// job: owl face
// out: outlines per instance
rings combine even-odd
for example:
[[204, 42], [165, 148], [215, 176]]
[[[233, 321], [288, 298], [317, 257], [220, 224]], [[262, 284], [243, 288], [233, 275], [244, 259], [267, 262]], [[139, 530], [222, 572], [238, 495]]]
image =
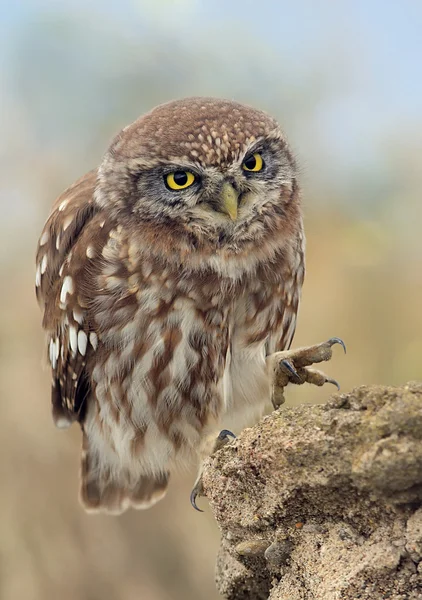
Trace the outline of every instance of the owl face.
[[201, 242], [219, 246], [259, 237], [269, 225], [265, 217], [280, 211], [294, 198], [295, 163], [276, 121], [260, 111], [232, 102], [214, 99], [192, 98], [173, 102], [158, 107], [122, 131], [113, 142], [99, 170], [99, 182], [96, 194], [97, 202], [114, 210], [118, 217], [134, 223], [151, 222], [166, 228], [177, 229], [191, 235]]

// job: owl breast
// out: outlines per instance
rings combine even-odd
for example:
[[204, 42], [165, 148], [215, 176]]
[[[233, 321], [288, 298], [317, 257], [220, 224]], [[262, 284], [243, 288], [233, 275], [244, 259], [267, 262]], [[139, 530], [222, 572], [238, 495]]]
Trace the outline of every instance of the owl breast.
[[267, 353], [288, 346], [293, 335], [298, 299], [294, 293], [294, 274], [284, 261], [275, 262], [277, 269], [259, 268], [234, 282], [211, 272], [184, 273], [181, 269], [175, 270], [156, 256], [137, 255], [133, 243], [117, 230], [110, 235], [102, 253], [103, 261], [97, 276], [91, 314], [100, 343], [90, 364], [93, 399], [90, 403], [84, 425], [95, 451], [117, 470], [125, 466], [134, 474], [160, 472], [175, 461], [179, 463], [196, 452], [202, 437], [223, 426], [237, 430], [259, 414], [270, 397], [270, 378], [266, 368]]

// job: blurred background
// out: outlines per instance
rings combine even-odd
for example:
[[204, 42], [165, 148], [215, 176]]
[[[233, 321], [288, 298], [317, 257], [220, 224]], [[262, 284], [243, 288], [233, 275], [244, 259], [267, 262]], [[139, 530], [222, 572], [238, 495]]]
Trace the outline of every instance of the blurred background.
[[[419, 74], [422, 57], [422, 4], [418, 2], [347, 1], [213, 0], [30, 0], [1, 3], [0, 192], [2, 215], [0, 222], [1, 307], [0, 316], [0, 599], [133, 600], [217, 599], [213, 577], [219, 533], [203, 499], [204, 515], [191, 510], [189, 498], [194, 472], [173, 481], [166, 499], [148, 512], [131, 512], [120, 517], [86, 516], [77, 503], [80, 434], [76, 427], [66, 433], [54, 429], [50, 416], [49, 372], [42, 369], [43, 337], [34, 292], [34, 255], [38, 237], [54, 198], [76, 178], [98, 164], [113, 134], [158, 103], [188, 95], [222, 96], [245, 102], [273, 113], [281, 122], [302, 166], [307, 238], [307, 273], [295, 345], [309, 344], [340, 335], [349, 346], [346, 358], [338, 348], [326, 371], [340, 380], [344, 391], [363, 383], [398, 384], [421, 377], [422, 334], [422, 79]], [[331, 389], [289, 389], [288, 403], [325, 402]]]

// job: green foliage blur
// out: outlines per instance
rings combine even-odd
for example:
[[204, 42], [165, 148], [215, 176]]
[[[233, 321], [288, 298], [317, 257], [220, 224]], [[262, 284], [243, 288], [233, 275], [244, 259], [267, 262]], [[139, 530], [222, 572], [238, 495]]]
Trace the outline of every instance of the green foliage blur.
[[[326, 371], [341, 382], [342, 390], [369, 383], [393, 385], [421, 377], [422, 334], [422, 175], [422, 91], [416, 80], [421, 54], [411, 49], [416, 8], [404, 1], [399, 22], [380, 1], [366, 13], [362, 3], [298, 2], [296, 8], [277, 0], [258, 3], [189, 0], [76, 2], [29, 1], [0, 8], [3, 33], [0, 164], [1, 179], [0, 264], [2, 286], [0, 320], [0, 467], [3, 481], [0, 497], [0, 598], [34, 600], [139, 600], [217, 599], [213, 575], [219, 533], [203, 498], [199, 503], [207, 510], [202, 516], [191, 509], [188, 496], [195, 472], [175, 476], [167, 498], [147, 513], [131, 512], [120, 517], [86, 516], [77, 503], [80, 434], [76, 427], [67, 432], [55, 431], [50, 416], [49, 370], [42, 368], [43, 336], [34, 291], [34, 255], [38, 237], [54, 198], [77, 177], [97, 165], [114, 133], [154, 105], [186, 94], [230, 97], [267, 110], [279, 119], [297, 154], [302, 171], [307, 247], [307, 272], [295, 345], [307, 345], [339, 335], [347, 343], [347, 357], [337, 349]], [[289, 388], [288, 403], [324, 402], [333, 389]]]

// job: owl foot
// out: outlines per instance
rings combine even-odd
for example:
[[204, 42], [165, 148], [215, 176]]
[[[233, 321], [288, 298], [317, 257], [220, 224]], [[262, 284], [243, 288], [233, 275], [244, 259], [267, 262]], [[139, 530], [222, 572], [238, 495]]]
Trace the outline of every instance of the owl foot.
[[[197, 506], [196, 501], [197, 497], [203, 496], [204, 494], [202, 479], [202, 472], [203, 468], [201, 467], [199, 473], [191, 493], [190, 496], [190, 501], [193, 508], [199, 512], [204, 512]], [[210, 455], [212, 455], [220, 449], [230, 441], [230, 438], [235, 439], [236, 437], [231, 431], [224, 429], [219, 434], [215, 440], [212, 450]]]
[[277, 352], [269, 356], [267, 360], [270, 368], [274, 374], [273, 379], [272, 402], [275, 409], [284, 403], [284, 389], [288, 383], [298, 384], [309, 383], [319, 386], [330, 383], [341, 389], [337, 381], [327, 376], [321, 371], [315, 369], [309, 368], [310, 365], [321, 362], [330, 360], [332, 356], [332, 346], [336, 344], [340, 344], [346, 354], [346, 348], [344, 343], [340, 338], [334, 337], [325, 342], [312, 346], [285, 351]]

